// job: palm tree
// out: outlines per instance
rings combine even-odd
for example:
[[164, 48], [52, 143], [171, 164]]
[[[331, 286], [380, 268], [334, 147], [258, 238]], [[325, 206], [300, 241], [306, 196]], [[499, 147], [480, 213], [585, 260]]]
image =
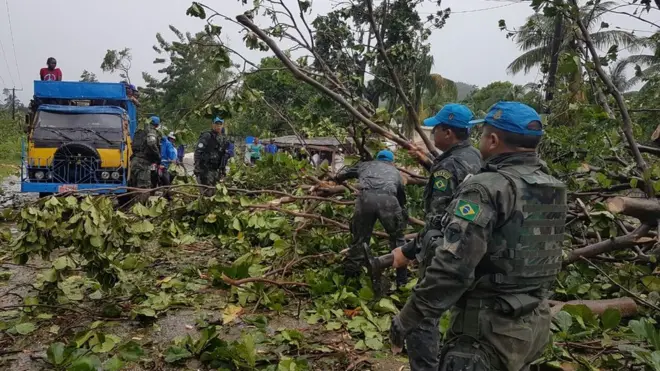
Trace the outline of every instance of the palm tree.
[[[633, 54], [622, 60], [617, 64], [617, 68], [621, 69], [621, 73], [625, 90], [629, 89], [646, 79], [660, 74], [660, 42], [658, 39], [660, 32], [651, 37], [644, 38], [639, 41], [639, 44], [647, 48], [643, 54]], [[635, 65], [636, 69], [635, 76], [625, 81], [625, 69], [631, 65]]]
[[[525, 25], [521, 27], [515, 37], [515, 41], [524, 53], [511, 62], [507, 68], [508, 73], [516, 74], [522, 71], [526, 73], [532, 69], [548, 63], [551, 55], [551, 46], [555, 25], [554, 19], [538, 13], [529, 17]], [[639, 39], [632, 33], [620, 30], [600, 30], [589, 35], [597, 48], [604, 50], [615, 44], [621, 47], [634, 48], [639, 43]], [[615, 1], [608, 1], [595, 5], [581, 7], [582, 20], [589, 30], [596, 25], [600, 25], [600, 19], [607, 10], [617, 5]], [[559, 53], [571, 51], [577, 53], [580, 42], [576, 37], [575, 26], [570, 20], [565, 17]]]

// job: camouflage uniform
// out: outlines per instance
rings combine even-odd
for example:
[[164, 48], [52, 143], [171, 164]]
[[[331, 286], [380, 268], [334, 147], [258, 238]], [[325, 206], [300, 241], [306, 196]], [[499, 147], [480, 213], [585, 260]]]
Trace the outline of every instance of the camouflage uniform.
[[146, 132], [144, 140], [136, 149], [136, 151], [131, 159], [130, 179], [130, 183], [133, 187], [144, 188], [150, 188], [152, 184], [151, 177], [151, 165], [160, 162], [160, 147], [159, 134], [156, 128], [150, 125], [145, 129]]
[[[221, 179], [221, 167], [223, 163], [223, 159], [226, 154], [227, 146], [227, 142], [224, 136], [218, 134], [213, 130], [201, 133], [194, 154], [194, 174], [196, 175], [198, 184], [211, 186], [215, 186]], [[213, 190], [205, 189], [205, 193], [209, 196], [214, 194]]]
[[484, 371], [488, 370], [515, 371], [528, 369], [530, 363], [540, 356], [549, 339], [551, 317], [547, 300], [562, 261], [562, 244], [567, 207], [565, 185], [548, 174], [546, 167], [534, 152], [518, 152], [495, 156], [489, 159], [481, 173], [469, 178], [461, 184], [443, 222], [444, 232], [443, 241], [437, 241], [435, 255], [423, 280], [419, 283], [409, 301], [394, 321], [392, 338], [397, 338], [397, 334], [406, 334], [425, 318], [436, 318], [454, 306], [454, 320], [440, 359], [440, 370]]
[[[375, 223], [378, 219], [390, 237], [390, 248], [394, 249], [404, 243], [403, 234], [408, 218], [406, 207], [406, 196], [402, 178], [398, 170], [393, 165], [379, 160], [359, 163], [352, 167], [345, 169], [337, 175], [336, 180], [341, 182], [347, 179], [359, 178], [360, 195], [357, 200], [351, 225], [352, 243], [346, 261], [345, 272], [347, 276], [353, 276], [359, 274], [364, 258], [362, 247], [364, 243], [369, 244]], [[407, 280], [407, 268], [397, 269], [397, 281], [400, 285]]]
[[[424, 191], [425, 220], [427, 224], [416, 240], [402, 247], [403, 254], [410, 260], [416, 259], [419, 264], [419, 281], [423, 279], [426, 268], [430, 265], [434, 252], [431, 247], [431, 239], [440, 236], [441, 222], [453, 197], [454, 192], [460, 183], [470, 174], [476, 174], [481, 168], [482, 161], [479, 151], [472, 146], [468, 139], [459, 143], [444, 152], [435, 160], [431, 170], [431, 175]], [[421, 322], [418, 328], [412, 331], [406, 338], [407, 349], [412, 371], [431, 370], [435, 371], [438, 367], [439, 335], [438, 325], [439, 317], [428, 317]]]

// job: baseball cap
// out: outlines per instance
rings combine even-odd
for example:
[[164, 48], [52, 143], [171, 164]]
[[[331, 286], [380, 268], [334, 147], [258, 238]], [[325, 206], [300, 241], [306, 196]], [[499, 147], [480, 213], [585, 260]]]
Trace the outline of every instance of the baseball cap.
[[529, 106], [519, 102], [507, 102], [503, 101], [497, 103], [490, 108], [485, 118], [471, 121], [472, 124], [485, 123], [504, 131], [529, 136], [540, 136], [545, 135], [541, 125], [541, 130], [534, 130], [530, 129], [529, 124], [535, 121], [542, 125], [541, 118], [537, 112]]
[[393, 162], [394, 160], [394, 154], [389, 150], [381, 150], [377, 155], [376, 157], [378, 161], [379, 160], [389, 162]]
[[433, 127], [442, 124], [458, 128], [470, 128], [474, 125], [470, 122], [474, 117], [474, 115], [470, 109], [464, 105], [460, 104], [451, 103], [443, 106], [443, 107], [436, 115], [424, 120], [424, 126]]
[[167, 137], [171, 139], [176, 140], [176, 138], [173, 132], [170, 132]]
[[160, 125], [160, 121], [161, 122], [159, 117], [157, 116], [152, 116], [150, 119], [152, 124], [155, 125]]
[[212, 122], [215, 124], [223, 124], [224, 122], [224, 120], [219, 117], [215, 117], [214, 121]]

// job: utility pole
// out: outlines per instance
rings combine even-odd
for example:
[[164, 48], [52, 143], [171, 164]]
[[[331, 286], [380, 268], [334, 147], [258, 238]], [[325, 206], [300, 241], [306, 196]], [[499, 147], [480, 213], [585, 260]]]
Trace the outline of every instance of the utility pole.
[[16, 102], [16, 90], [21, 91], [24, 89], [16, 89], [14, 86], [12, 89], [12, 120], [15, 120]]

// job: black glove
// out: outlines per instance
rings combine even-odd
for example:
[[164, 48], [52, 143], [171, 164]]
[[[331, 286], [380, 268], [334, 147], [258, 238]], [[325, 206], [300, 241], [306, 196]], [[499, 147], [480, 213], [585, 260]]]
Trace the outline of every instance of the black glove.
[[403, 330], [403, 326], [399, 317], [399, 315], [393, 317], [390, 329], [389, 335], [391, 346], [393, 353], [400, 353], [403, 349], [405, 341], [405, 334]]

